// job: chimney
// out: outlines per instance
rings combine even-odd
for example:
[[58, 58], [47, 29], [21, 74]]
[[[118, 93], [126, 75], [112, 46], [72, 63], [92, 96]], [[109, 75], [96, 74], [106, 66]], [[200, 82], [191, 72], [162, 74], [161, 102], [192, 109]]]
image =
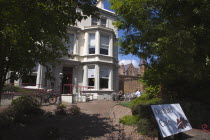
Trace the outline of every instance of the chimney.
[[104, 9], [104, 0], [98, 0], [97, 4], [95, 5], [99, 8]]
[[141, 58], [141, 60], [139, 64], [139, 69], [138, 67], [139, 73], [142, 77], [146, 69], [147, 61], [143, 58]]
[[120, 75], [124, 75], [124, 64], [122, 62], [120, 66], [120, 72], [119, 70]]

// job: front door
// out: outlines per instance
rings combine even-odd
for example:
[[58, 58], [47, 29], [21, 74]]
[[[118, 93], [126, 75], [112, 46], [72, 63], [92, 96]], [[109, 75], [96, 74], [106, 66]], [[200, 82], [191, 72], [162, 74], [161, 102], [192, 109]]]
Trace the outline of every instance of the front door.
[[[63, 92], [61, 93], [66, 94], [72, 94], [72, 86], [68, 84], [72, 84], [72, 82], [73, 68], [71, 67], [63, 67], [63, 78], [62, 83], [63, 87], [62, 85], [63, 89]], [[66, 85], [67, 84], [69, 85]]]

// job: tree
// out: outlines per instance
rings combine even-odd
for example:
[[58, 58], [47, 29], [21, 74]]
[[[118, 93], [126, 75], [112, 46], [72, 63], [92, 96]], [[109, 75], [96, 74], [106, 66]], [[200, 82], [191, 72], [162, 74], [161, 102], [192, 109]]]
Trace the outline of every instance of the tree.
[[9, 71], [13, 71], [16, 79], [31, 72], [34, 66], [38, 63], [46, 67], [49, 72], [49, 65], [53, 65], [62, 57], [67, 55], [67, 48], [63, 44], [62, 39], [64, 39], [68, 42], [69, 41], [66, 36], [67, 28], [71, 25], [75, 25], [76, 21], [80, 21], [86, 18], [91, 15], [97, 16], [97, 8], [95, 5], [98, 0], [0, 0], [0, 94], [6, 80], [6, 75]]
[[110, 0], [113, 9], [119, 15], [119, 19], [115, 24], [118, 28], [124, 30], [125, 34], [120, 41], [121, 51], [125, 54], [131, 53], [140, 57], [146, 57], [149, 61], [149, 68], [145, 73], [143, 78], [147, 85], [152, 86], [160, 85], [161, 97], [167, 100], [172, 99], [170, 100], [192, 99], [202, 101], [206, 100], [207, 103], [209, 99], [210, 69], [209, 61], [210, 51], [210, 2], [207, 0], [200, 1], [196, 0], [121, 0]]

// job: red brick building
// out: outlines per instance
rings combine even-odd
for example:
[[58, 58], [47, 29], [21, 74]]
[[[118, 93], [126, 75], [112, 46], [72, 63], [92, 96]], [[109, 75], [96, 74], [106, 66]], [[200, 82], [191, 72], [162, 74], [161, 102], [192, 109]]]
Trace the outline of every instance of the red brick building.
[[141, 77], [145, 71], [146, 67], [145, 66], [146, 62], [143, 58], [139, 63], [138, 68], [135, 68], [132, 63], [125, 65], [122, 62], [119, 69], [119, 90], [123, 90], [125, 94], [126, 93], [132, 93], [137, 91], [135, 90], [141, 90], [139, 91], [144, 92], [144, 87], [142, 83], [140, 81]]

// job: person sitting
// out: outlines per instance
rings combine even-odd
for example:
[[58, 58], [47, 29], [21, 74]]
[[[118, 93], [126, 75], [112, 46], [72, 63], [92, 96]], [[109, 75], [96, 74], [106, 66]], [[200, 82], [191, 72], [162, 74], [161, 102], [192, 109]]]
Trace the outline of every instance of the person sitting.
[[121, 90], [120, 89], [118, 99], [121, 100], [125, 99], [124, 98], [124, 92]]
[[136, 97], [140, 97], [141, 95], [141, 94], [140, 90], [137, 90], [136, 93]]

